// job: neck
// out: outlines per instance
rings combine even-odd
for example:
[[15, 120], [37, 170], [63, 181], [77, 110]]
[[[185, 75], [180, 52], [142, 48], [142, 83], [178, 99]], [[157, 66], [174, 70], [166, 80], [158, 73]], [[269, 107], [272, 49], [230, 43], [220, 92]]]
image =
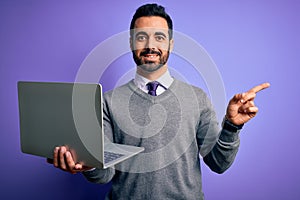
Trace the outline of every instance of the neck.
[[146, 78], [151, 81], [157, 80], [160, 77], [167, 71], [167, 65], [165, 65], [163, 66], [157, 70], [152, 72], [149, 72], [145, 71], [142, 69], [138, 67], [137, 68], [137, 74], [138, 74]]

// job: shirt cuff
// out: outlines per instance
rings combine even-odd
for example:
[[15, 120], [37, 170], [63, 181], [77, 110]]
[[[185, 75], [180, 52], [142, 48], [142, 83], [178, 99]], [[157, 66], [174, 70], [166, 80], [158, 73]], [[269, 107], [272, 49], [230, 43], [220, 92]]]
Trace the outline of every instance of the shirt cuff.
[[232, 123], [225, 117], [223, 121], [223, 129], [227, 130], [231, 132], [235, 132], [235, 133], [242, 129], [242, 128], [244, 125], [245, 124], [237, 125], [236, 125]]
[[97, 168], [91, 168], [93, 169], [86, 170], [83, 172], [88, 172], [93, 171]]
[[229, 121], [225, 118], [224, 119], [222, 125], [223, 128], [222, 129], [219, 140], [226, 142], [235, 142], [239, 140], [239, 133], [243, 126], [244, 125], [238, 125], [240, 126], [235, 125]]

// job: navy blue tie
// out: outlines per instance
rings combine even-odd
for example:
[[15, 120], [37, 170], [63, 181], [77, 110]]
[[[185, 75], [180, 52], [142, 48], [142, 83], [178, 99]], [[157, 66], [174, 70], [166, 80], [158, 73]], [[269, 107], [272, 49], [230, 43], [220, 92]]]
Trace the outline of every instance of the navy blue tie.
[[150, 82], [146, 84], [148, 88], [148, 94], [152, 95], [153, 96], [157, 96], [156, 91], [157, 87], [161, 84], [159, 82], [155, 81], [151, 82]]

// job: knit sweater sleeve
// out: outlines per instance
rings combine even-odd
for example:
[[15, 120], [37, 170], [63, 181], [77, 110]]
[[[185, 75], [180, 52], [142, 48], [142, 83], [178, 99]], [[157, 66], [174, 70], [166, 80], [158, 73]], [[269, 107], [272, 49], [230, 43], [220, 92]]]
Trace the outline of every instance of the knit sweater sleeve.
[[222, 173], [226, 171], [232, 164], [237, 154], [240, 142], [239, 137], [239, 130], [236, 131], [225, 128], [220, 129], [219, 125], [217, 121], [215, 112], [211, 103], [207, 96], [203, 97], [204, 104], [204, 108], [201, 113], [197, 134], [198, 143], [201, 155], [204, 161], [209, 168], [213, 171], [217, 173]]
[[211, 170], [217, 173], [222, 173], [226, 171], [232, 164], [236, 156], [240, 142], [238, 138], [238, 133], [231, 132], [227, 130], [223, 129], [222, 128], [220, 136], [217, 142], [214, 146], [212, 150], [204, 157], [204, 162], [208, 165]]
[[104, 184], [110, 182], [113, 177], [115, 173], [115, 170], [113, 168], [103, 169], [95, 168], [95, 169], [88, 171], [82, 173], [87, 180], [94, 183]]

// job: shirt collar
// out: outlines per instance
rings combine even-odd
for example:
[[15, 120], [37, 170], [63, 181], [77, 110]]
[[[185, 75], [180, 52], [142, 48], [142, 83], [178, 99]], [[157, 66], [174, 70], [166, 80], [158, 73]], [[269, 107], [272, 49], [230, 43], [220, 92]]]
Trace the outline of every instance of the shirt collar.
[[[157, 81], [166, 88], [168, 89], [171, 85], [174, 79], [170, 74], [168, 69], [165, 73], [156, 80]], [[136, 72], [134, 82], [136, 85], [136, 86], [145, 91], [147, 91], [147, 87], [146, 84], [151, 81], [146, 78], [142, 76], [137, 73]]]

